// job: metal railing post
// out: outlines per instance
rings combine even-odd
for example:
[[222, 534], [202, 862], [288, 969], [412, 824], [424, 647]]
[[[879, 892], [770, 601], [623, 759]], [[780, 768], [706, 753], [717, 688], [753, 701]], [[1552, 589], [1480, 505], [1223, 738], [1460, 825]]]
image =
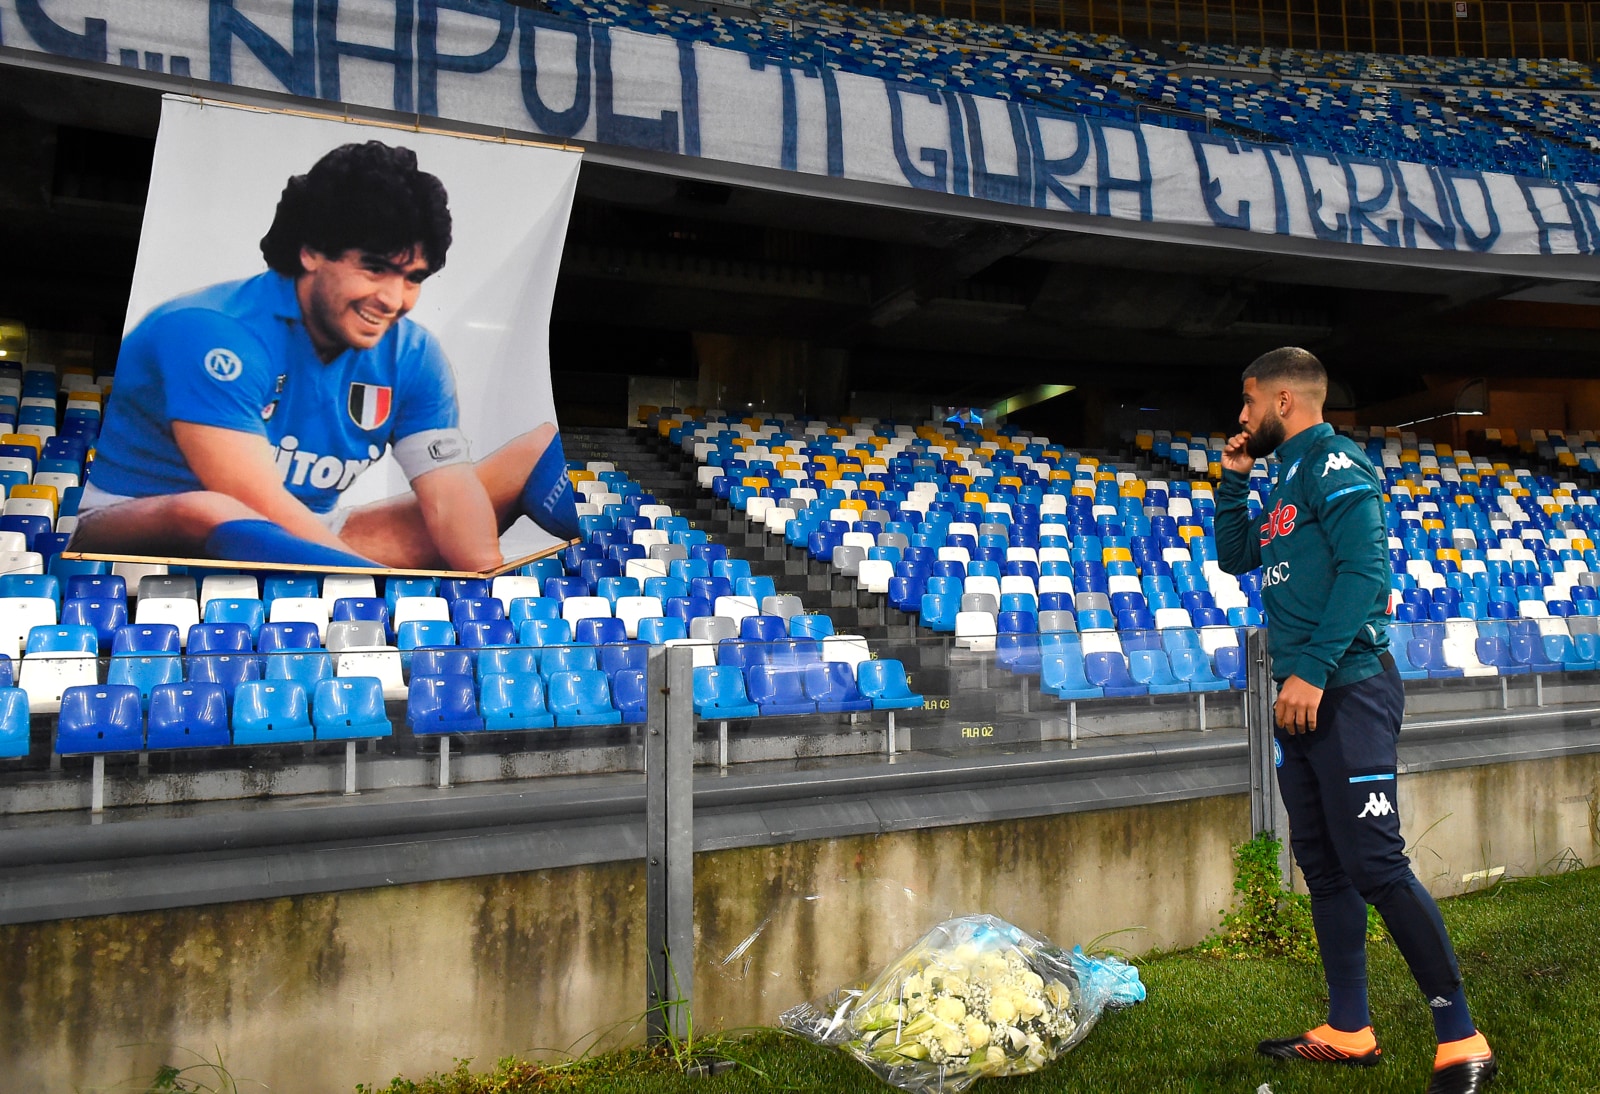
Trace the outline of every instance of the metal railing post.
[[693, 990], [693, 743], [695, 720], [693, 701], [693, 654], [688, 648], [651, 647], [647, 667], [647, 715], [645, 735], [646, 837], [647, 1036], [651, 1043], [688, 1037]]
[[1290, 879], [1290, 859], [1288, 818], [1280, 795], [1276, 775], [1278, 748], [1274, 734], [1275, 722], [1274, 709], [1275, 695], [1265, 629], [1253, 629], [1248, 632], [1245, 650], [1248, 670], [1245, 709], [1249, 757], [1251, 796], [1251, 835], [1267, 832], [1280, 840], [1279, 869], [1286, 888]]

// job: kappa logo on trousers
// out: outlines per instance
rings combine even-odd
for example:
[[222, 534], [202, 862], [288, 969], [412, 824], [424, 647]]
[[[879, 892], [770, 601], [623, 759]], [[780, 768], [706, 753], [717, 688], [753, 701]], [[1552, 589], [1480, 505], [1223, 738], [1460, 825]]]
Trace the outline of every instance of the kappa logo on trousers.
[[1358, 819], [1369, 817], [1380, 817], [1394, 813], [1394, 807], [1387, 798], [1386, 794], [1381, 792], [1370, 793], [1364, 808], [1358, 815]]

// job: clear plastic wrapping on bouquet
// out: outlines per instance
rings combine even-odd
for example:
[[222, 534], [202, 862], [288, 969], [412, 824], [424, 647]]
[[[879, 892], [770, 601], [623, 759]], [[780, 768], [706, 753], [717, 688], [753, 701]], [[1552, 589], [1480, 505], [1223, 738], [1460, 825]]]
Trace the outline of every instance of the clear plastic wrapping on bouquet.
[[980, 1077], [1022, 1074], [1037, 1070], [1058, 1058], [1084, 1038], [1105, 1009], [1141, 1001], [1146, 994], [1134, 968], [1115, 958], [1085, 956], [1078, 948], [1068, 952], [991, 915], [971, 915], [948, 920], [936, 926], [866, 986], [845, 987], [817, 1001], [795, 1007], [780, 1017], [783, 1027], [818, 1043], [843, 1048], [891, 1085], [914, 1092], [960, 1091]]

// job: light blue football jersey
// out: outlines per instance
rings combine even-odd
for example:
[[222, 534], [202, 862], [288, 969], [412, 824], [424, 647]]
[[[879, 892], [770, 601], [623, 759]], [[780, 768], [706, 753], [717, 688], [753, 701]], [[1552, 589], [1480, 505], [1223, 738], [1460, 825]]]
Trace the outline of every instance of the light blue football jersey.
[[123, 340], [90, 480], [100, 490], [133, 498], [203, 490], [174, 441], [171, 422], [182, 421], [258, 434], [270, 441], [286, 488], [315, 513], [330, 512], [345, 489], [391, 445], [414, 435], [459, 427], [454, 381], [446, 358], [432, 333], [408, 319], [399, 320], [371, 350], [347, 349], [330, 363], [321, 362], [303, 323], [293, 280], [270, 270], [247, 280], [215, 285], [157, 306]]

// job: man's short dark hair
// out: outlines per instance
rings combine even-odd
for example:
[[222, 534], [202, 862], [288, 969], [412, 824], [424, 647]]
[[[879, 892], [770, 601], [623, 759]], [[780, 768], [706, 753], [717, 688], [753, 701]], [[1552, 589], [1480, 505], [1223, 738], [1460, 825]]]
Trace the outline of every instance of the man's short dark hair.
[[303, 246], [335, 258], [352, 249], [387, 257], [401, 254], [419, 246], [431, 273], [443, 267], [451, 239], [451, 221], [446, 190], [438, 178], [420, 170], [411, 149], [371, 141], [343, 145], [327, 153], [305, 174], [291, 177], [282, 193], [271, 227], [259, 244], [269, 267], [290, 278], [303, 273], [300, 253]]
[[1260, 356], [1244, 370], [1241, 380], [1255, 379], [1259, 388], [1279, 384], [1326, 393], [1328, 382], [1326, 370], [1318, 358], [1306, 350], [1296, 347], [1282, 347]]

